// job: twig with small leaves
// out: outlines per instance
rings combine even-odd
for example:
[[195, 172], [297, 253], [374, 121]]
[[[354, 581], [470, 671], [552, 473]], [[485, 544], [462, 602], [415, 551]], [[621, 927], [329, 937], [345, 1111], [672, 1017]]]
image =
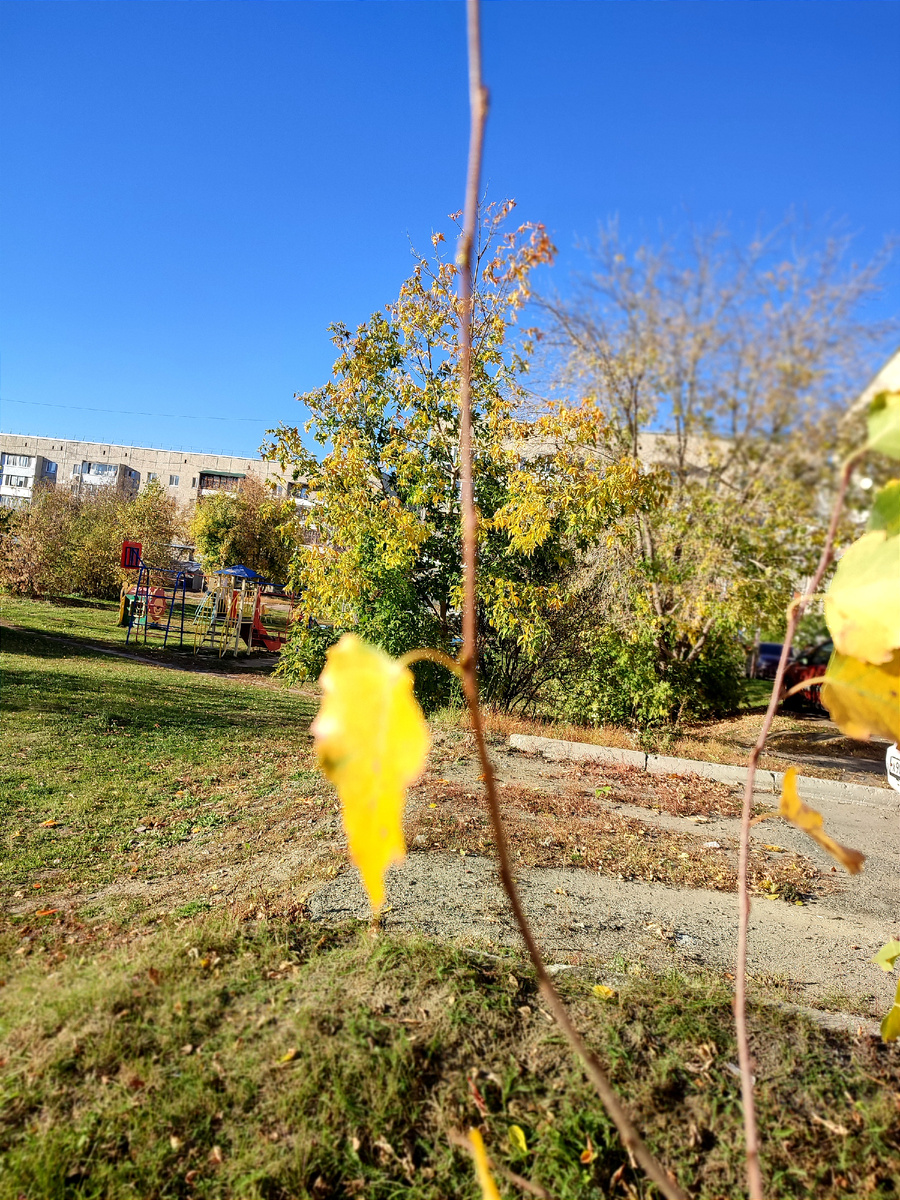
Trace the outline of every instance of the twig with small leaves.
[[464, 219], [457, 260], [459, 268], [460, 470], [463, 549], [463, 643], [459, 661], [464, 692], [481, 766], [499, 864], [500, 878], [538, 978], [540, 988], [551, 1013], [582, 1062], [622, 1140], [624, 1146], [668, 1200], [686, 1200], [686, 1194], [650, 1152], [615, 1093], [600, 1062], [583, 1041], [548, 974], [519, 897], [511, 865], [505, 831], [501, 816], [493, 767], [487, 749], [480, 706], [477, 672], [476, 616], [477, 526], [473, 473], [471, 384], [472, 364], [473, 252], [477, 228], [479, 189], [489, 94], [482, 80], [479, 0], [467, 0], [467, 26], [471, 123]]
[[[739, 914], [734, 1007], [745, 1131], [747, 1182], [750, 1200], [764, 1200], [764, 1188], [759, 1158], [759, 1143], [755, 1112], [754, 1083], [747, 1025], [746, 1002], [746, 979], [750, 902], [748, 871], [753, 789], [756, 770], [782, 696], [781, 691], [789, 652], [799, 620], [818, 591], [825, 573], [833, 558], [835, 539], [850, 478], [864, 451], [860, 451], [850, 456], [844, 463], [822, 553], [810, 586], [805, 594], [792, 602], [787, 611], [787, 626], [770, 700], [757, 741], [750, 754], [742, 808], [738, 869], [738, 892]], [[817, 681], [805, 681], [804, 688]]]

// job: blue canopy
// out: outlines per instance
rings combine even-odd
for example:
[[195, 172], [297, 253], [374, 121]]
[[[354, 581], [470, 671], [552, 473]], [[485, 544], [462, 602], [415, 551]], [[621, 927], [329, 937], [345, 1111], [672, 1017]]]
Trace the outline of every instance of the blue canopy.
[[236, 565], [213, 572], [217, 575], [225, 575], [253, 581], [263, 581], [263, 577], [252, 569], [242, 565]]

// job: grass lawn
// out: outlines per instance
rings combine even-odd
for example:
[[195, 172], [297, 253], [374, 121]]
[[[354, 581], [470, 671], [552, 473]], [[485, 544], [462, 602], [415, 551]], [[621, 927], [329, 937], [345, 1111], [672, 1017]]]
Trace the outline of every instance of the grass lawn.
[[[159, 669], [5, 630], [0, 825], [2, 843], [0, 941], [0, 1200], [196, 1197], [270, 1200], [477, 1196], [470, 1163], [449, 1141], [453, 1132], [480, 1124], [497, 1165], [538, 1181], [558, 1200], [603, 1195], [651, 1197], [654, 1193], [632, 1168], [542, 1005], [529, 969], [512, 955], [387, 933], [362, 924], [329, 929], [307, 920], [301, 896], [342, 862], [333, 797], [312, 768], [308, 730], [313, 696], [252, 677], [239, 680]], [[726, 981], [706, 975], [642, 978], [616, 961], [558, 975], [586, 1037], [602, 1056], [655, 1149], [697, 1198], [742, 1195], [741, 1131], [730, 994]], [[758, 1004], [752, 1012], [767, 1177], [777, 1197], [895, 1196], [900, 1150], [900, 1051], [862, 1037], [824, 1031], [798, 1016]], [[240, 867], [280, 902], [226, 905], [193, 885], [199, 863]], [[151, 912], [141, 889], [166, 876], [181, 890], [176, 904]], [[7, 620], [64, 620], [54, 609], [16, 615], [6, 609]], [[590, 989], [600, 979], [615, 988], [613, 1000], [599, 1000]], [[526, 1151], [509, 1139], [513, 1124], [524, 1131]], [[277, 864], [290, 855], [290, 877], [275, 879]]]

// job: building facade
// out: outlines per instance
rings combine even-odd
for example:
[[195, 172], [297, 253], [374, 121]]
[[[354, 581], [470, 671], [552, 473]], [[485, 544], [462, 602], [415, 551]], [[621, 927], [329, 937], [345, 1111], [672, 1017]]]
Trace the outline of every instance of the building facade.
[[182, 504], [191, 505], [200, 497], [218, 491], [234, 491], [245, 476], [252, 475], [264, 482], [272, 480], [278, 495], [295, 489], [284, 481], [279, 466], [262, 459], [22, 435], [0, 434], [0, 455], [2, 459], [0, 478], [0, 506], [15, 507], [30, 500], [37, 485], [54, 485], [82, 492], [103, 487], [113, 487], [125, 494], [135, 494], [150, 481], [157, 480], [164, 491]]

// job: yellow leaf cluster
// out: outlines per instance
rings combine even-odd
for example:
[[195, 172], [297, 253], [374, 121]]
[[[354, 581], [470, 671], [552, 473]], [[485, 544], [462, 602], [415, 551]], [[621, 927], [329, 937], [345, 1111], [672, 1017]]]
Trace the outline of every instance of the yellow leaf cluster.
[[[894, 479], [876, 495], [867, 532], [843, 554], [825, 600], [825, 616], [836, 650], [827, 668], [821, 696], [833, 719], [847, 736], [863, 739], [878, 735], [900, 740], [900, 481]], [[882, 393], [875, 397], [869, 410], [867, 448], [900, 459], [900, 393]]]
[[351, 857], [357, 865], [374, 910], [379, 910], [384, 902], [384, 875], [390, 864], [402, 861], [406, 851], [402, 822], [406, 788], [418, 777], [424, 767], [430, 744], [428, 726], [413, 693], [413, 678], [410, 670], [353, 634], [346, 634], [328, 652], [326, 666], [319, 680], [324, 697], [312, 727], [320, 767], [337, 788]]

